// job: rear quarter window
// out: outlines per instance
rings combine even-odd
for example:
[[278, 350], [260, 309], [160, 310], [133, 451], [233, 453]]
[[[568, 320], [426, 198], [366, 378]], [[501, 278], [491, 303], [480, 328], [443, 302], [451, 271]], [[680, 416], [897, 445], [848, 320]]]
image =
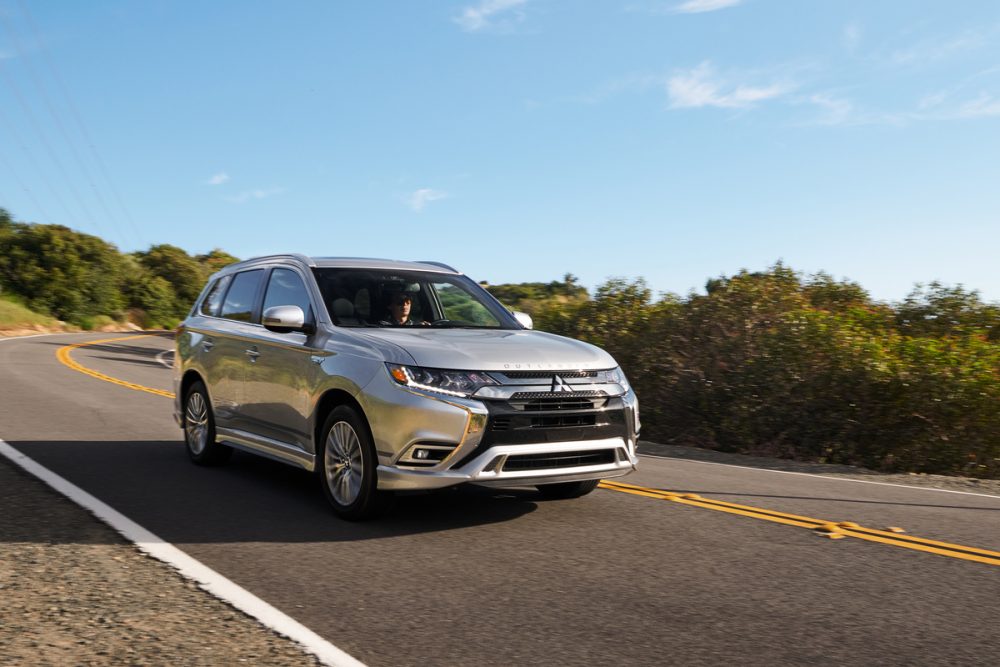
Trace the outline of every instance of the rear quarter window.
[[200, 314], [208, 316], [218, 316], [226, 290], [232, 279], [232, 275], [226, 275], [216, 280], [203, 300], [199, 310]]

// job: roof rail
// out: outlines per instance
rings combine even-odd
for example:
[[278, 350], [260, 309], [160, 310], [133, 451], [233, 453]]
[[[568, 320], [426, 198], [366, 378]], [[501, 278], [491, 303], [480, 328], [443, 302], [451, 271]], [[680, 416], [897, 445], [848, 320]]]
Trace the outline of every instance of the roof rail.
[[420, 263], [435, 266], [441, 268], [457, 273], [459, 273], [459, 271], [453, 267], [444, 263], [435, 261], [426, 261], [422, 260], [418, 262]]
[[294, 253], [286, 253], [280, 254], [268, 255], [250, 258], [239, 263], [251, 262], [263, 260], [282, 259], [294, 259], [299, 261], [310, 267], [316, 267], [315, 263], [312, 258], [302, 254]]

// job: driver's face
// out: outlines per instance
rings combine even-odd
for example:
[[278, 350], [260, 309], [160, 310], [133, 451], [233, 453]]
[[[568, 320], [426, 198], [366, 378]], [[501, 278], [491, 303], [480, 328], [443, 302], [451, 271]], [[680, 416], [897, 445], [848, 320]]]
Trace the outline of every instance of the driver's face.
[[394, 299], [390, 307], [391, 312], [394, 318], [398, 321], [403, 322], [408, 319], [410, 312], [412, 303], [410, 297], [399, 297]]

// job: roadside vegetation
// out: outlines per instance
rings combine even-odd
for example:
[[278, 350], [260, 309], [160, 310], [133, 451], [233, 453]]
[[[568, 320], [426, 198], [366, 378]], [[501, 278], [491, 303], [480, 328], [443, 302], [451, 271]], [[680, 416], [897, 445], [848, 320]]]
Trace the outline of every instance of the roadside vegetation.
[[746, 272], [707, 281], [705, 294], [655, 296], [644, 281], [608, 280], [591, 297], [580, 292], [572, 275], [552, 284], [488, 287], [504, 304], [534, 316], [536, 328], [586, 340], [608, 349], [622, 365], [640, 397], [645, 439], [742, 453], [864, 466], [871, 469], [1000, 477], [1000, 305], [984, 303], [976, 292], [935, 283], [918, 287], [900, 304], [874, 302], [861, 286], [826, 275], [804, 276], [779, 263], [763, 272]]
[[34, 312], [17, 302], [0, 296], [0, 332], [28, 329], [53, 329], [58, 328], [58, 321], [53, 318]]
[[96, 329], [109, 324], [130, 322], [144, 328], [172, 328], [187, 312], [209, 275], [237, 259], [219, 249], [205, 255], [191, 256], [182, 249], [166, 244], [152, 246], [148, 250], [125, 254], [102, 239], [61, 226], [15, 222], [6, 210], [0, 209], [0, 296], [16, 301], [35, 313], [48, 316], [86, 330]]
[[[860, 285], [823, 274], [805, 276], [779, 263], [762, 272], [746, 272], [707, 280], [705, 293], [655, 295], [643, 280], [609, 279], [591, 294], [570, 274], [560, 281], [486, 286], [506, 306], [531, 314], [538, 329], [586, 340], [604, 347], [619, 360], [640, 397], [645, 439], [742, 453], [863, 466], [884, 471], [941, 473], [1000, 479], [1000, 305], [983, 302], [975, 291], [934, 283], [917, 287], [902, 303], [875, 302]], [[88, 330], [109, 322], [132, 322], [144, 328], [172, 327], [183, 317], [210, 274], [237, 259], [221, 250], [194, 256], [175, 246], [161, 245], [126, 255], [99, 238], [58, 226], [19, 223], [0, 208], [0, 328], [51, 317]]]

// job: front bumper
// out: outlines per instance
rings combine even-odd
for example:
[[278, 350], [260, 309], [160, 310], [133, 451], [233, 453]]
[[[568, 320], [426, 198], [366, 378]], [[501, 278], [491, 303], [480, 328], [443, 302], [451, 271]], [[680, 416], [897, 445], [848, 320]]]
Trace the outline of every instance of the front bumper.
[[[380, 489], [401, 490], [436, 489], [463, 483], [474, 483], [492, 486], [532, 486], [542, 484], [620, 477], [634, 471], [638, 462], [635, 451], [635, 441], [627, 442], [620, 438], [610, 439], [513, 445], [502, 445], [491, 447], [457, 470], [417, 470], [385, 465], [378, 466], [378, 485]], [[530, 470], [505, 470], [509, 463], [519, 457], [538, 457], [551, 454], [551, 460], [558, 460], [560, 455], [572, 455], [579, 453], [606, 454], [612, 461], [589, 465], [578, 465]], [[585, 455], [568, 459], [586, 460]]]
[[[637, 465], [636, 446], [638, 435], [637, 400], [631, 389], [608, 397], [600, 406], [528, 408], [497, 397], [483, 400], [442, 396], [397, 385], [379, 373], [358, 397], [369, 419], [379, 459], [378, 488], [386, 490], [434, 489], [465, 483], [501, 486], [526, 486], [617, 477], [631, 473]], [[431, 458], [420, 459], [420, 449], [430, 450]], [[586, 395], [579, 392], [566, 394], [562, 397]]]

